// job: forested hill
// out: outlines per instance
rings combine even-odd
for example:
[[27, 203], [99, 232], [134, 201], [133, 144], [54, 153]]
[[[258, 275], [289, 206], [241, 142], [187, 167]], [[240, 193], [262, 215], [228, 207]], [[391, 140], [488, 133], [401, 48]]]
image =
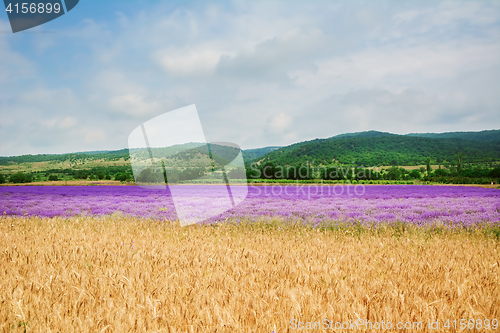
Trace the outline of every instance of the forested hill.
[[275, 150], [282, 148], [281, 146], [269, 146], [271, 147], [267, 147], [252, 149], [243, 150], [243, 157], [246, 161], [250, 161], [266, 154]]
[[260, 164], [270, 162], [276, 165], [302, 165], [309, 163], [328, 165], [339, 164], [354, 164], [366, 166], [397, 165], [421, 165], [426, 164], [427, 158], [431, 158], [431, 164], [454, 164], [457, 160], [458, 153], [462, 153], [462, 162], [477, 164], [500, 161], [500, 129], [478, 132], [458, 132], [437, 134], [433, 133], [400, 135], [374, 131], [344, 134], [325, 139], [319, 139], [298, 143], [278, 149], [252, 161]]
[[[25, 155], [4, 157], [0, 156], [0, 165], [8, 165], [25, 163], [48, 162], [69, 162], [73, 164], [83, 165], [97, 161], [106, 161], [110, 162], [122, 160], [128, 161], [129, 157], [129, 149], [122, 149], [121, 150], [111, 151], [92, 151], [61, 154], [49, 154], [29, 155]], [[280, 146], [274, 146], [268, 147], [244, 150], [242, 152], [245, 161], [249, 161], [262, 156], [274, 150], [281, 148]]]
[[406, 135], [410, 136], [430, 138], [442, 138], [440, 139], [449, 138], [453, 138], [469, 140], [486, 141], [498, 141], [500, 135], [498, 130], [484, 130], [486, 131], [474, 132], [458, 132], [436, 133], [411, 133]]
[[63, 154], [49, 154], [27, 155], [3, 157], [0, 157], [0, 165], [4, 165], [24, 163], [47, 162], [55, 162], [68, 161], [76, 163], [83, 163], [98, 160], [103, 160], [112, 161], [122, 159], [128, 159], [129, 155], [129, 149], [122, 149], [115, 151], [102, 151], [82, 152]]
[[[455, 164], [459, 152], [463, 157], [462, 162], [476, 164], [496, 162], [500, 162], [500, 130], [489, 130], [479, 132], [419, 133], [400, 135], [375, 131], [342, 134], [326, 139], [318, 139], [296, 143], [285, 147], [272, 146], [263, 148], [243, 150], [243, 155], [247, 164], [254, 162], [271, 162], [277, 165], [302, 165], [309, 161], [317, 165], [354, 164], [367, 166], [396, 165], [421, 165], [426, 164], [427, 158], [431, 158], [431, 164]], [[66, 161], [71, 168], [77, 166], [80, 170], [90, 166], [95, 162], [107, 161], [116, 165], [129, 165], [129, 153], [128, 148], [114, 151], [99, 151], [52, 155], [48, 154], [38, 155], [27, 155], [8, 157], [0, 157], [0, 166], [25, 163], [45, 162], [54, 163]]]

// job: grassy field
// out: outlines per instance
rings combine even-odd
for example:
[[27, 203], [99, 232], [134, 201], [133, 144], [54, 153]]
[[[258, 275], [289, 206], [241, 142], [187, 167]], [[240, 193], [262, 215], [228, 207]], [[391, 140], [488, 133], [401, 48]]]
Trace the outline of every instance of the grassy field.
[[[94, 167], [101, 167], [124, 166], [130, 165], [130, 161], [122, 158], [121, 159], [110, 161], [104, 159], [87, 161], [76, 163], [68, 161], [51, 161], [43, 162], [21, 163], [15, 163], [4, 165], [0, 165], [0, 172], [8, 173], [23, 172], [30, 172], [45, 171], [55, 169], [68, 169], [83, 170], [90, 169]], [[419, 165], [417, 166], [400, 166], [408, 170], [419, 169], [427, 166], [423, 165]], [[440, 165], [431, 165], [433, 170], [438, 169]], [[377, 169], [387, 169], [392, 166], [381, 166]]]
[[[445, 229], [428, 229], [385, 227], [375, 230], [348, 228], [321, 230], [285, 224], [276, 219], [254, 224], [222, 224], [215, 226], [190, 226], [185, 228], [165, 222], [132, 219], [116, 216], [62, 219], [4, 217], [0, 221], [0, 332], [293, 332], [298, 325], [327, 320], [331, 332], [344, 331], [334, 328], [335, 322], [341, 323], [368, 320], [372, 323], [391, 322], [393, 330], [379, 329], [374, 331], [393, 331], [397, 323], [422, 323], [422, 329], [395, 331], [458, 332], [460, 319], [482, 320], [482, 328], [469, 331], [484, 331], [484, 320], [500, 319], [500, 261], [498, 231], [491, 233], [481, 229], [452, 231]], [[457, 328], [430, 330], [427, 322], [439, 320], [440, 329], [447, 320], [457, 319]], [[358, 326], [354, 331], [371, 331], [369, 326]], [[321, 331], [317, 326], [307, 332]]]
[[103, 159], [96, 159], [88, 160], [77, 162], [70, 162], [69, 160], [59, 161], [46, 161], [42, 162], [20, 163], [10, 163], [6, 165], [0, 165], [0, 172], [8, 173], [23, 172], [30, 172], [43, 171], [55, 169], [67, 169], [84, 170], [89, 169], [95, 167], [100, 167], [123, 166], [130, 165], [130, 161], [127, 161], [122, 158], [120, 159], [111, 161]]

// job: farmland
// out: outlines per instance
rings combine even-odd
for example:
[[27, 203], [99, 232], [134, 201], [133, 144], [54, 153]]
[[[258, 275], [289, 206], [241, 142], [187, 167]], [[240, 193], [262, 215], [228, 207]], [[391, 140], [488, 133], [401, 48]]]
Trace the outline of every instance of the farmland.
[[500, 1], [224, 1], [202, 0], [180, 1], [22, 1], [4, 0], [5, 10], [0, 26], [0, 333], [65, 332], [293, 333], [298, 332], [500, 332], [500, 13]]
[[[286, 221], [316, 227], [331, 227], [341, 224], [358, 224], [374, 226], [383, 223], [409, 223], [420, 226], [439, 225], [448, 225], [460, 227], [468, 227], [489, 224], [497, 225], [500, 221], [500, 190], [489, 188], [454, 186], [436, 186], [418, 185], [400, 186], [396, 185], [352, 186], [339, 185], [335, 186], [301, 185], [284, 186], [275, 184], [271, 186], [249, 186], [248, 195], [245, 201], [237, 207], [209, 220], [210, 223], [226, 221], [257, 221], [263, 217], [282, 219]], [[113, 214], [137, 218], [151, 218], [166, 221], [176, 220], [174, 204], [168, 191], [145, 189], [135, 186], [22, 186], [20, 187], [0, 187], [0, 213], [7, 215], [49, 217], [96, 216]], [[185, 185], [186, 196], [194, 197], [209, 196], [206, 191], [213, 192], [219, 190], [219, 186], [207, 186]]]
[[4, 217], [0, 226], [0, 241], [4, 244], [0, 258], [2, 269], [0, 273], [0, 318], [2, 330], [8, 332], [12, 326], [20, 331], [26, 323], [29, 332], [66, 331], [93, 332], [99, 331], [120, 332], [134, 331], [179, 332], [287, 332], [293, 318], [305, 322], [327, 319], [336, 322], [364, 319], [374, 322], [406, 323], [423, 322], [426, 332], [428, 321], [461, 319], [490, 320], [500, 317], [499, 262], [498, 240], [480, 230], [450, 232], [444, 228], [434, 230], [382, 228], [376, 230], [349, 228], [331, 230], [292, 226], [273, 219], [265, 219], [255, 224], [223, 224], [216, 226], [191, 226], [183, 228], [149, 219], [140, 223], [135, 219], [116, 216], [48, 218]]
[[[362, 320], [381, 323], [423, 325], [419, 331], [437, 331], [428, 329], [428, 321], [439, 321], [441, 326], [448, 320], [472, 319], [491, 326], [500, 318], [499, 261], [500, 190], [484, 188], [448, 186], [251, 186], [247, 198], [240, 206], [202, 224], [180, 227], [168, 195], [131, 186], [0, 187], [1, 205], [0, 241], [4, 245], [0, 254], [0, 315], [1, 329], [35, 332], [59, 331], [254, 332], [286, 332], [300, 322], [308, 323], [326, 320], [332, 332], [335, 324]], [[370, 331], [368, 326], [359, 326], [358, 331]], [[194, 196], [201, 186], [191, 186]]]

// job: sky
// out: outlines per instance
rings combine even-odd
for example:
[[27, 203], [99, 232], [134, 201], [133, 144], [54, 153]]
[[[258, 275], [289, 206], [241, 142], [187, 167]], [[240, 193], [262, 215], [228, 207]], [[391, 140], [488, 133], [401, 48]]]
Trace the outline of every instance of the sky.
[[476, 131], [500, 128], [500, 1], [276, 1], [183, 1], [81, 0], [73, 10], [50, 22], [23, 32], [12, 33], [6, 12], [0, 13], [0, 156], [63, 153], [127, 148], [129, 134], [144, 122], [173, 110], [195, 103], [206, 139], [210, 142], [232, 142], [245, 149], [288, 144], [345, 133], [373, 130], [402, 134], [420, 132]]

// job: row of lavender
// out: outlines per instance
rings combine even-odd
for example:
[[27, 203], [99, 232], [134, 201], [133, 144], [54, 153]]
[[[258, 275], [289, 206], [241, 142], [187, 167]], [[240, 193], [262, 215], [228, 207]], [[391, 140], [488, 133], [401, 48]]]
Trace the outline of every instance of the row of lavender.
[[[299, 221], [314, 225], [335, 222], [360, 223], [370, 225], [385, 222], [406, 222], [419, 225], [439, 224], [469, 226], [479, 224], [500, 224], [500, 190], [474, 187], [440, 186], [392, 186], [388, 185], [374, 186], [274, 186], [250, 186], [247, 198], [237, 207], [211, 219], [211, 221], [219, 221], [258, 220], [263, 217], [274, 216], [289, 221]], [[113, 214], [169, 220], [176, 220], [174, 204], [168, 191], [145, 189], [134, 186], [98, 186], [38, 187], [26, 186], [24, 187], [0, 187], [0, 214], [24, 216], [67, 217], [78, 215], [104, 215]], [[207, 187], [193, 185], [186, 187], [193, 197], [202, 195], [203, 191], [207, 191]]]

